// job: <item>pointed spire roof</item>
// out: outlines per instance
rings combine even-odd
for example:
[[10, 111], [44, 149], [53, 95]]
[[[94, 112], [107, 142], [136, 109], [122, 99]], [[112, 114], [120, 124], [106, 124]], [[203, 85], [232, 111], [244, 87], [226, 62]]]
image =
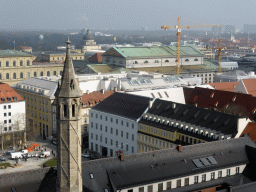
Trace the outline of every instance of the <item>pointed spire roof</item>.
[[79, 86], [79, 83], [74, 71], [73, 65], [70, 52], [70, 44], [69, 37], [66, 43], [67, 43], [66, 56], [63, 73], [62, 74], [61, 83], [59, 83], [58, 89], [56, 93], [56, 97], [81, 97], [83, 94]]

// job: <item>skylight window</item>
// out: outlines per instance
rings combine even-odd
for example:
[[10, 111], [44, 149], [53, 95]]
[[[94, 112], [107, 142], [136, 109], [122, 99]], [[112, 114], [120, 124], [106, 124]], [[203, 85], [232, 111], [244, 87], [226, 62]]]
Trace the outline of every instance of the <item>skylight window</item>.
[[94, 179], [94, 175], [91, 173], [89, 174], [91, 179]]
[[145, 82], [149, 84], [152, 83], [149, 79], [145, 79]]

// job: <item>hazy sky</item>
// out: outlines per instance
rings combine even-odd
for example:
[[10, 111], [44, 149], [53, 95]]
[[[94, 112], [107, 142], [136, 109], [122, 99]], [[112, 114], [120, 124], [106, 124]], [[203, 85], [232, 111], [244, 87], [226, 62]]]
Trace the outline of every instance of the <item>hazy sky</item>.
[[[148, 29], [159, 29], [161, 25], [168, 24], [176, 24], [177, 16], [203, 23], [212, 24], [229, 24], [236, 25], [237, 28], [241, 28], [244, 23], [252, 24], [256, 24], [256, 1], [244, 0], [8, 0], [1, 2], [0, 10], [1, 26], [2, 29], [78, 29], [86, 28], [107, 29], [141, 29], [141, 27], [148, 27]], [[181, 24], [195, 24], [183, 21]]]

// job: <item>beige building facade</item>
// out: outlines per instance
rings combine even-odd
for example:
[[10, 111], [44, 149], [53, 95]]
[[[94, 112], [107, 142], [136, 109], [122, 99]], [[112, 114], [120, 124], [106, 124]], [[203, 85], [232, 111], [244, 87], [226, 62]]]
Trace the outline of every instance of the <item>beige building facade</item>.
[[46, 76], [59, 75], [62, 73], [63, 69], [63, 64], [54, 64], [46, 63], [36, 64], [32, 64], [34, 58], [33, 55], [19, 51], [15, 50], [0, 50], [0, 82], [6, 83], [10, 85], [11, 86], [31, 77], [42, 76]]

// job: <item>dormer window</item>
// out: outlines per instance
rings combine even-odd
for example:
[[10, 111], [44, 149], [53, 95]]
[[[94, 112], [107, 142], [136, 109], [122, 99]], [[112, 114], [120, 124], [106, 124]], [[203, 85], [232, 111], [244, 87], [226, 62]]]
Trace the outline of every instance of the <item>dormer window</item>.
[[197, 57], [195, 60], [194, 58], [194, 61], [198, 61]]
[[10, 101], [11, 101], [11, 97], [7, 97], [7, 100]]
[[17, 101], [17, 97], [15, 95], [13, 98], [14, 101]]
[[5, 102], [5, 98], [1, 98], [2, 102]]
[[233, 103], [236, 99], [236, 96], [235, 95], [232, 99]]
[[189, 59], [185, 59], [185, 62], [189, 62]]
[[213, 98], [214, 96], [214, 91], [210, 96], [210, 98]]
[[170, 60], [165, 60], [166, 63], [170, 62], [168, 61]]
[[134, 61], [133, 64], [138, 64], [138, 62], [136, 61]]

